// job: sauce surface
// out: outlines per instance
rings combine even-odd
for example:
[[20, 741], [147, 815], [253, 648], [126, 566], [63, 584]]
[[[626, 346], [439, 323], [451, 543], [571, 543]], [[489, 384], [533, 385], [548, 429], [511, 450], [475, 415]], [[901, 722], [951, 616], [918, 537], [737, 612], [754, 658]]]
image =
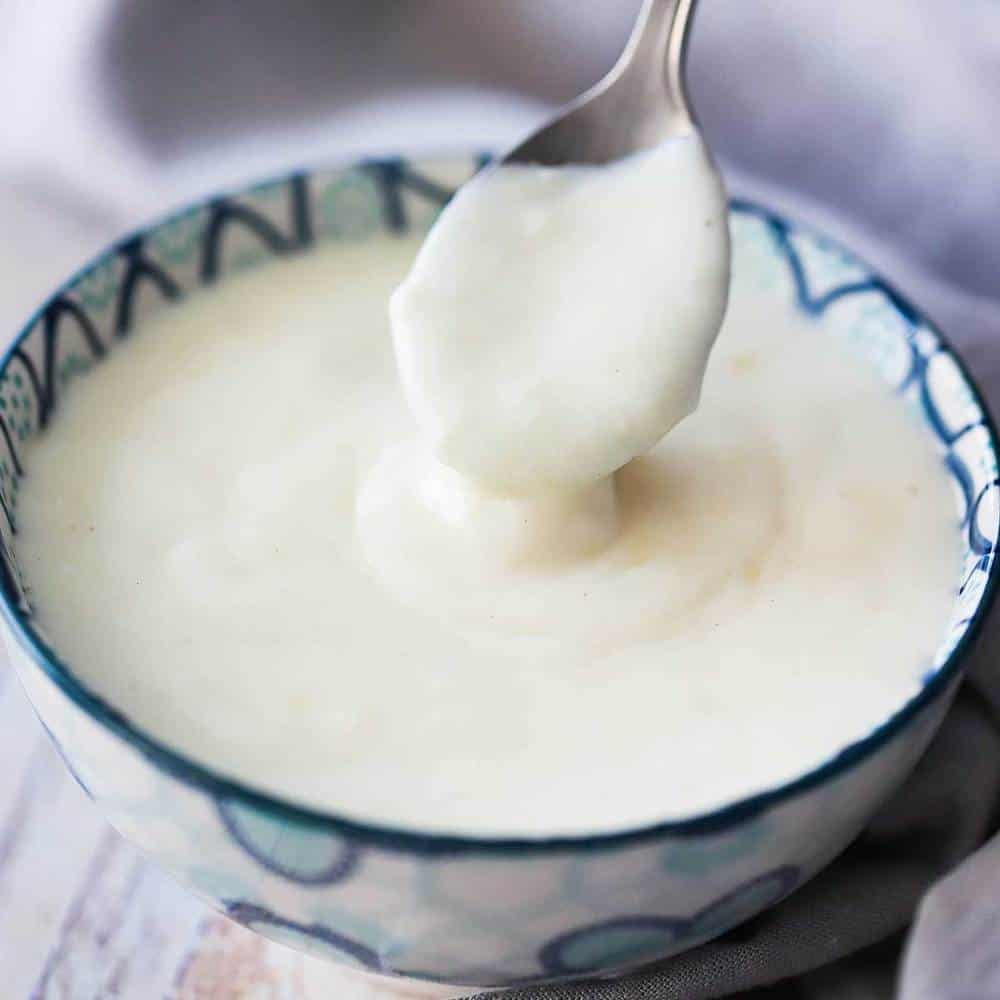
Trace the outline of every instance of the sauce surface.
[[[523, 836], [606, 832], [692, 815], [800, 774], [877, 726], [917, 690], [945, 628], [960, 565], [955, 505], [938, 458], [916, 418], [845, 348], [740, 279], [738, 257], [730, 311], [709, 365], [699, 408], [647, 455], [629, 464], [602, 489], [531, 507], [527, 525], [517, 500], [446, 488], [505, 544], [482, 546], [478, 530], [441, 536], [441, 518], [425, 516], [438, 472], [424, 457], [397, 376], [385, 302], [413, 263], [418, 241], [385, 237], [362, 245], [329, 247], [237, 277], [156, 317], [68, 394], [52, 427], [27, 453], [17, 549], [36, 609], [55, 646], [81, 676], [150, 733], [209, 765], [264, 789], [360, 819], [454, 833]], [[569, 560], [558, 546], [538, 545], [552, 522], [577, 526]]]

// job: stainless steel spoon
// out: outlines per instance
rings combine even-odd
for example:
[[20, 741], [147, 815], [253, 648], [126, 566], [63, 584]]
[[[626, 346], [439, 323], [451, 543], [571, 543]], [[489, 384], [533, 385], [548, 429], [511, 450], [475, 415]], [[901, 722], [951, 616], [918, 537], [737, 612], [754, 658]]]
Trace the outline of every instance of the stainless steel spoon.
[[666, 139], [690, 133], [695, 127], [686, 94], [684, 79], [686, 48], [696, 0], [644, 0], [632, 35], [616, 65], [600, 82], [568, 105], [550, 122], [504, 157], [502, 163], [527, 163], [543, 165], [582, 164], [603, 164], [654, 146]]

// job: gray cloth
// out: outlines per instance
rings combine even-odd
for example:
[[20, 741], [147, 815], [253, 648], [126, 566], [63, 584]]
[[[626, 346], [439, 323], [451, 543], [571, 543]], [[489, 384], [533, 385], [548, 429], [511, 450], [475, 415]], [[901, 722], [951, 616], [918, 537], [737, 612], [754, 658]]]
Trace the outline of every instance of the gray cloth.
[[[0, 138], [0, 316], [11, 330], [46, 290], [123, 229], [186, 200], [308, 162], [384, 152], [502, 148], [609, 68], [626, 36], [640, 0], [216, 0], [66, 0], [55, 5], [1, 0], [0, 85], [6, 116]], [[1000, 402], [1000, 218], [997, 96], [1000, 89], [1000, 6], [993, 0], [837, 0], [754, 0], [753, 4], [703, 0], [691, 48], [692, 91], [698, 114], [733, 187], [816, 223], [861, 251], [937, 321], [962, 350], [996, 411]], [[905, 790], [841, 861], [782, 905], [741, 931], [627, 983], [512, 995], [523, 998], [714, 998], [796, 974], [790, 995], [818, 1000], [886, 1000], [895, 992], [902, 931], [924, 891], [985, 837], [997, 782], [995, 733], [986, 724], [986, 703], [1000, 704], [987, 657], [977, 672], [977, 694], [963, 693], [932, 751]], [[1000, 925], [999, 845], [982, 852], [926, 896], [908, 945], [899, 988], [903, 1000], [983, 1000], [1000, 996], [1000, 942], [990, 936]]]
[[[796, 976], [796, 986], [754, 994], [761, 1000], [779, 996], [815, 1000], [879, 1000], [891, 997], [900, 945], [898, 934], [910, 921], [925, 892], [993, 832], [1000, 795], [1000, 723], [984, 687], [972, 681], [962, 689], [938, 736], [908, 781], [851, 847], [830, 867], [780, 905], [721, 938], [653, 968], [620, 980], [523, 989], [494, 996], [494, 1000], [709, 1000], [737, 996]], [[987, 1000], [1000, 995], [995, 977], [1000, 967], [1000, 943], [997, 902], [1000, 898], [1000, 839], [944, 881], [925, 900], [906, 963], [903, 996], [908, 1000]], [[964, 965], [956, 977], [953, 949], [982, 956]], [[895, 936], [897, 940], [873, 955], [868, 949]]]
[[922, 905], [916, 927], [908, 946], [902, 977], [907, 1000], [970, 1000], [997, 996], [997, 977], [1000, 972], [999, 926], [996, 902], [1000, 897], [1000, 839], [995, 839], [956, 872], [939, 884]]

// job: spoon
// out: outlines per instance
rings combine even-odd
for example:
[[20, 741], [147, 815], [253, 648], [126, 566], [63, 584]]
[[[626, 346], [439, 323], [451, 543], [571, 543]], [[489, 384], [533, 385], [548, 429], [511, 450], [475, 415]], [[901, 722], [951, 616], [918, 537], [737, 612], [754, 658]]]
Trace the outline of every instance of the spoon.
[[667, 139], [691, 133], [696, 128], [685, 90], [684, 71], [687, 42], [696, 0], [645, 0], [629, 41], [613, 69], [600, 82], [566, 106], [555, 118], [505, 156], [501, 162], [553, 166], [568, 164], [604, 164], [657, 145]]

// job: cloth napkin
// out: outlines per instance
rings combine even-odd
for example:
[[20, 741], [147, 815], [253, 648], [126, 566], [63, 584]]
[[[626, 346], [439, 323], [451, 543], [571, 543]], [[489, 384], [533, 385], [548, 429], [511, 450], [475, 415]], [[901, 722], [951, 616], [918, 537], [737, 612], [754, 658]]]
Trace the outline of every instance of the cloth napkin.
[[[287, 0], [0, 0], [0, 93], [6, 95], [0, 149], [0, 318], [11, 332], [46, 290], [107, 241], [138, 223], [202, 194], [305, 163], [384, 152], [502, 148], [600, 76], [614, 62], [636, 13], [639, 0]], [[1000, 400], [1000, 142], [1000, 4], [995, 0], [837, 0], [759, 0], [745, 4], [703, 0], [692, 43], [690, 74], [694, 105], [733, 189], [812, 221], [859, 250], [936, 320], [960, 347], [997, 411]], [[991, 844], [946, 877], [991, 832], [998, 779], [996, 645], [988, 638], [970, 683], [913, 779], [839, 862], [780, 906], [737, 932], [629, 981], [513, 993], [509, 1000], [721, 997], [795, 976], [794, 984], [758, 996], [876, 1000], [983, 1000], [1000, 996], [1000, 844]], [[917, 919], [897, 972], [902, 936], [916, 909]]]

